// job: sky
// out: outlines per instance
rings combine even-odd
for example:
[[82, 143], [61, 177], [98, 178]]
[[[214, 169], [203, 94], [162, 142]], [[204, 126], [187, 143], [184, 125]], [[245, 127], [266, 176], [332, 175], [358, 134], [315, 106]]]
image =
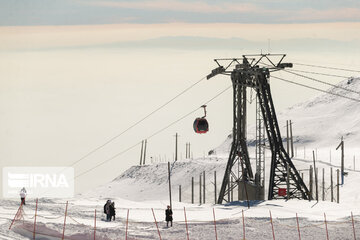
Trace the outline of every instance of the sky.
[[[208, 74], [215, 67], [214, 58], [229, 57], [239, 57], [245, 54], [266, 52], [287, 54], [286, 61], [356, 69], [360, 68], [358, 56], [360, 49], [360, 3], [356, 1], [196, 1], [126, 1], [35, 0], [31, 1], [0, 1], [0, 146], [0, 167], [13, 166], [69, 166], [97, 147], [108, 141], [188, 87]], [[231, 81], [226, 76], [219, 76], [208, 81], [203, 81], [169, 105], [109, 144], [75, 164], [75, 176], [84, 173], [103, 161], [108, 162], [76, 179], [76, 192], [83, 192], [113, 179], [130, 166], [138, 164], [140, 156], [140, 142], [203, 104], [231, 85]], [[185, 142], [191, 142], [194, 157], [201, 157], [224, 141], [232, 130], [232, 95], [230, 89], [208, 104], [209, 134], [196, 135], [192, 129], [193, 120], [204, 114], [200, 109], [148, 140], [148, 163], [151, 158], [171, 160], [174, 152], [175, 132], [179, 132], [179, 158], [185, 155]], [[275, 103], [278, 111], [314, 96], [319, 93], [272, 80], [271, 84]], [[316, 76], [320, 79], [336, 84], [342, 79]], [[249, 125], [255, 119], [253, 103], [249, 108]], [[279, 72], [279, 76], [309, 84], [305, 81]], [[333, 72], [340, 75], [351, 76], [351, 73]], [[315, 85], [325, 90], [325, 85]]]

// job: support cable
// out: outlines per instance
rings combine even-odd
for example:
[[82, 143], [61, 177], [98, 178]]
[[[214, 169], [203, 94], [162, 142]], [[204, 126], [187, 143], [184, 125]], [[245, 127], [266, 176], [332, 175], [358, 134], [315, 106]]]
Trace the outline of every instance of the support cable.
[[101, 149], [133, 128], [163, 108], [169, 104], [199, 83], [205, 79], [207, 78], [205, 76], [182, 91], [166, 102], [154, 110], [138, 121], [131, 125], [120, 133], [114, 136], [102, 144], [90, 151], [86, 154], [71, 164], [70, 167], [74, 166], [78, 163], [91, 155]]
[[317, 82], [334, 87], [335, 88], [341, 89], [347, 91], [355, 93], [360, 95], [360, 92], [358, 91], [357, 91], [350, 89], [342, 87], [339, 86], [334, 84], [328, 83], [324, 81], [317, 79], [301, 74], [296, 73], [291, 71], [292, 70], [284, 70], [284, 69], [282, 70], [288, 73], [290, 73], [297, 76], [301, 77]]
[[[142, 142], [140, 141], [124, 150], [107, 159], [103, 161], [91, 168], [75, 176], [74, 179], [75, 179], [86, 174], [103, 165], [108, 162], [125, 153], [139, 145]], [[155, 136], [159, 134], [175, 124], [192, 114], [202, 107], [197, 107], [197, 108], [188, 113], [176, 120], [164, 127], [147, 137], [146, 139], [150, 139]], [[223, 90], [207, 101], [202, 105], [206, 105], [221, 95], [232, 87], [233, 86], [229, 86]]]
[[360, 102], [360, 99], [356, 99], [356, 98], [349, 97], [339, 94], [335, 93], [320, 89], [303, 84], [281, 78], [279, 77], [273, 76], [271, 77], [285, 82], [286, 82], [300, 86], [304, 87], [318, 91], [329, 94], [337, 96], [348, 99], [358, 102]]
[[311, 71], [307, 71], [299, 70], [292, 69], [287, 71], [295, 72], [299, 72], [312, 74], [319, 75], [334, 77], [336, 77], [346, 79], [351, 78], [351, 76], [335, 75], [333, 74], [323, 73]]
[[347, 69], [343, 68], [338, 68], [332, 67], [322, 66], [311, 64], [294, 63], [292, 63], [294, 64], [304, 66], [314, 67], [327, 69], [338, 70], [352, 72], [356, 72], [360, 73], [360, 70]]

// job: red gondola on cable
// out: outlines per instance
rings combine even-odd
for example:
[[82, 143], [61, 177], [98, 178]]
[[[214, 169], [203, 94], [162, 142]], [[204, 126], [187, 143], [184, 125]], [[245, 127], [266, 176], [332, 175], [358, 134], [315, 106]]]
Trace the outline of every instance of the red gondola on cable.
[[195, 132], [200, 134], [208, 132], [209, 128], [208, 121], [207, 123], [206, 116], [206, 105], [203, 105], [204, 111], [205, 115], [204, 116], [200, 118], [196, 118], [194, 122], [193, 127]]

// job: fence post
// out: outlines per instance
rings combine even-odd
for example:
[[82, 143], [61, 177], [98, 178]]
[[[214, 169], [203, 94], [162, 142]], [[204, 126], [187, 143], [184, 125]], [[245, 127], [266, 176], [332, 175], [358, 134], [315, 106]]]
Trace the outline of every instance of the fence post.
[[245, 232], [245, 223], [244, 216], [244, 212], [242, 209], [242, 214], [243, 228], [243, 240], [245, 240], [245, 235], [246, 237]]
[[269, 209], [270, 217], [270, 221], [272, 228], [272, 230], [273, 240], [275, 240], [275, 236], [273, 223], [272, 218], [271, 212]]
[[312, 150], [313, 156], [313, 163], [314, 167], [315, 183], [316, 199], [317, 203], [319, 199], [318, 196], [318, 172], [316, 166], [315, 160], [316, 160], [315, 156], [315, 152], [313, 151]]
[[202, 202], [202, 178], [200, 173], [199, 178], [199, 203], [201, 206]]
[[313, 199], [313, 170], [312, 165], [310, 165], [309, 174], [309, 186], [310, 184], [309, 188], [310, 194], [310, 198], [309, 200]]
[[172, 210], [172, 201], [171, 186], [171, 177], [170, 166], [170, 162], [168, 162], [168, 175], [169, 189], [169, 193], [170, 207]]
[[214, 191], [215, 205], [217, 202], [217, 190], [216, 175], [216, 171], [214, 171]]
[[34, 218], [34, 224], [33, 235], [33, 239], [35, 240], [36, 234], [36, 220], [37, 216], [38, 202], [38, 197], [36, 200], [36, 206]]
[[339, 169], [337, 169], [337, 203], [339, 203], [339, 196], [340, 198], [339, 194], [340, 196], [339, 191], [339, 181], [340, 175], [339, 177], [340, 173], [339, 175]]
[[217, 240], [218, 239], [217, 234], [216, 224], [215, 211], [213, 207], [213, 213], [214, 221], [215, 235], [215, 239]]
[[325, 175], [324, 177], [325, 173], [325, 169], [323, 167], [322, 172], [322, 201], [325, 201]]
[[126, 238], [125, 239], [127, 240], [128, 234], [128, 225], [129, 213], [129, 209], [127, 210], [127, 214], [126, 227]]
[[231, 202], [233, 202], [233, 178], [231, 175], [230, 179], [231, 193], [230, 191], [231, 198]]
[[326, 230], [326, 236], [327, 238], [325, 239], [329, 240], [328, 230], [327, 226], [326, 215], [324, 212], [324, 218]]
[[354, 222], [353, 214], [351, 211], [352, 224], [353, 230], [354, 240], [356, 240], [356, 236]]
[[205, 171], [203, 171], [203, 203], [205, 204], [206, 197], [205, 196], [206, 193], [205, 192], [206, 189], [205, 184]]
[[299, 225], [298, 214], [296, 213], [297, 226], [298, 232], [299, 240], [301, 240], [300, 228]]
[[158, 227], [158, 226], [154, 212], [154, 211], [152, 207], [152, 211], [154, 219], [157, 229], [159, 237], [160, 240], [162, 240], [159, 228]]
[[68, 200], [66, 203], [65, 215], [64, 220], [63, 232], [62, 236], [62, 240], [64, 240], [65, 234], [66, 219], [67, 215], [68, 204]]
[[94, 223], [94, 240], [96, 240], [96, 210], [95, 208], [95, 212]]
[[10, 230], [15, 221], [16, 218], [21, 210], [23, 206], [23, 201], [21, 201], [21, 203], [15, 215], [9, 228], [9, 230]]
[[333, 193], [333, 170], [331, 166], [331, 172], [330, 176], [331, 180], [331, 202], [333, 202], [333, 196], [334, 198]]
[[179, 202], [181, 202], [181, 185], [179, 185]]
[[184, 213], [186, 228], [187, 236], [187, 240], [189, 240], [188, 226], [187, 222], [186, 211], [184, 206]]
[[192, 183], [191, 192], [191, 203], [194, 204], [194, 177], [192, 177], [192, 181], [191, 185]]

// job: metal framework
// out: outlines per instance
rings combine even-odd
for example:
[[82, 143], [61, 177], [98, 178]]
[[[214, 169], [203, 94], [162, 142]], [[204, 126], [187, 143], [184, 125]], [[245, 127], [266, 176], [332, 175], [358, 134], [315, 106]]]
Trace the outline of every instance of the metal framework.
[[[241, 58], [221, 59], [214, 59], [218, 66], [206, 77], [209, 79], [219, 74], [227, 75], [231, 76], [233, 87], [233, 140], [217, 203], [221, 204], [224, 200], [229, 201], [231, 200], [224, 197], [241, 182], [245, 182], [255, 184], [261, 184], [260, 179], [255, 181], [249, 157], [246, 138], [246, 90], [248, 87], [256, 90], [258, 106], [261, 112], [262, 119], [268, 139], [271, 153], [271, 165], [268, 196], [268, 199], [284, 199], [289, 198], [310, 199], [309, 192], [301, 177], [284, 148], [269, 85], [270, 72], [280, 70], [286, 67], [292, 67], [291, 63], [281, 63], [286, 54], [262, 54], [258, 55], [245, 55]], [[241, 176], [235, 173], [236, 167], [236, 163], [240, 165], [242, 169]], [[229, 181], [230, 177], [234, 177], [234, 182], [230, 186]], [[287, 178], [289, 179], [289, 188], [286, 192], [287, 186]], [[258, 170], [261, 166], [262, 162], [257, 165]], [[287, 175], [287, 168], [289, 168], [289, 178]], [[221, 64], [225, 62], [225, 67]], [[283, 194], [285, 189], [286, 195]]]

